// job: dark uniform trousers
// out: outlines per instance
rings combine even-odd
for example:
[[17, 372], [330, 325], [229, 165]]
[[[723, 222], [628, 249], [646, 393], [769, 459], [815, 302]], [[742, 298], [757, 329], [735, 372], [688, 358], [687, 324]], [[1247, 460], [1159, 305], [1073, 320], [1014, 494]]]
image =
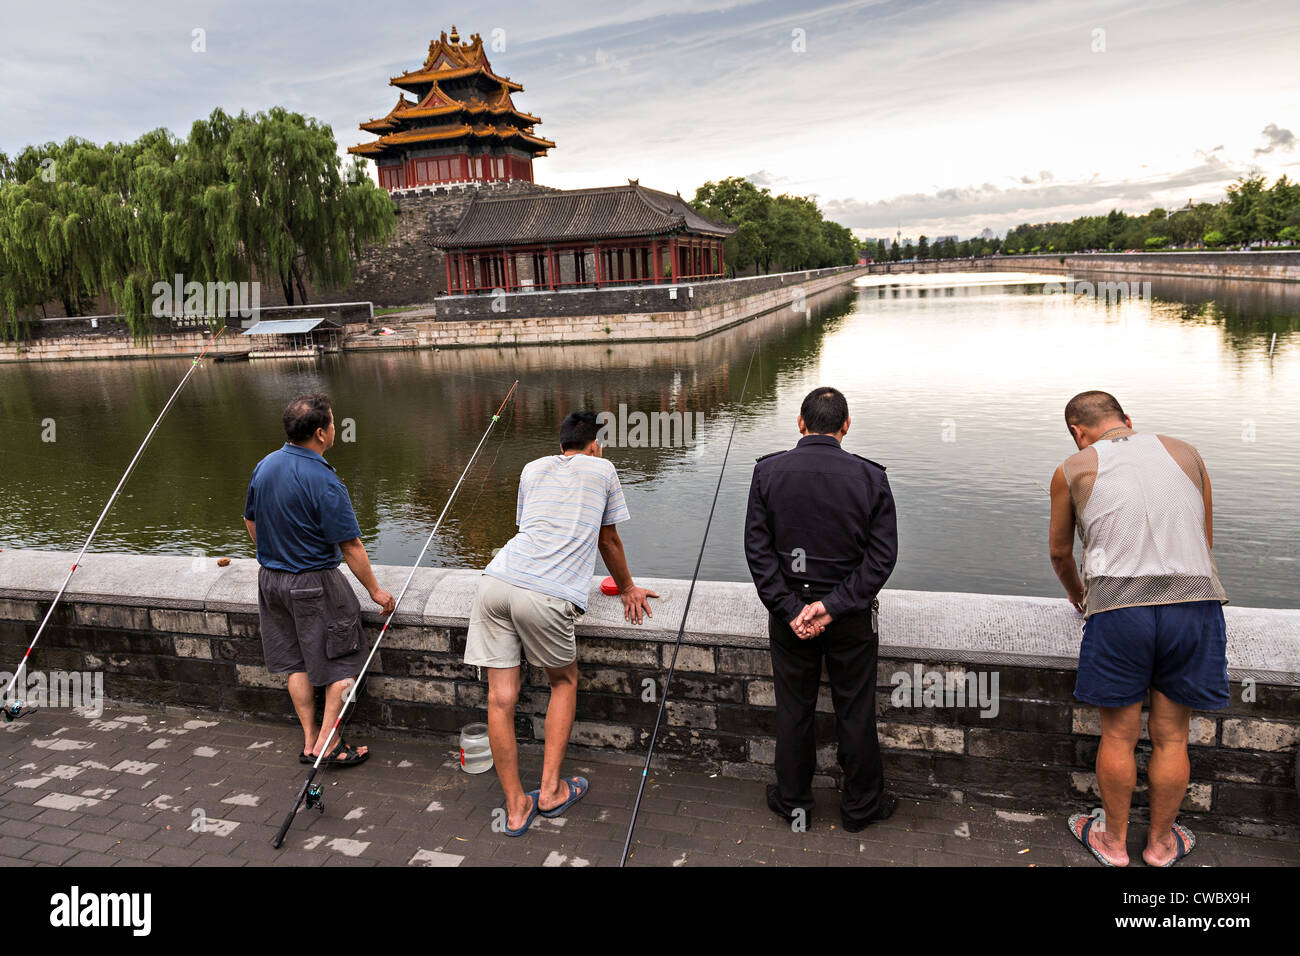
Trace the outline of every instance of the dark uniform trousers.
[[876, 683], [878, 635], [872, 632], [870, 611], [832, 620], [818, 637], [800, 641], [788, 623], [769, 615], [769, 635], [774, 674], [776, 719], [777, 723], [775, 764], [780, 800], [787, 810], [805, 809], [810, 819], [814, 803], [812, 789], [816, 755], [815, 716], [823, 659], [830, 683], [835, 714], [839, 764], [843, 772], [842, 817], [847, 824], [863, 824], [878, 812], [884, 790], [883, 771], [876, 726]]

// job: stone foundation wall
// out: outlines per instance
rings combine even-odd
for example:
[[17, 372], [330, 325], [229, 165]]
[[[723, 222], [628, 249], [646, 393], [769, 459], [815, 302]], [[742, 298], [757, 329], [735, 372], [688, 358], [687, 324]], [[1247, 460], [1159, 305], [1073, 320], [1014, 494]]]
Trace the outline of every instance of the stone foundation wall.
[[[879, 729], [891, 788], [904, 795], [1025, 809], [1089, 808], [1100, 804], [1093, 770], [1099, 735], [1098, 710], [1072, 700], [1080, 624], [1063, 600], [887, 590], [881, 594], [881, 657], [877, 673]], [[265, 673], [258, 629], [255, 561], [237, 559], [224, 569], [208, 558], [87, 554], [31, 660], [33, 670], [103, 671], [105, 692], [110, 698], [153, 705], [179, 705], [294, 723], [283, 679]], [[1191, 726], [1192, 785], [1184, 807], [1187, 817], [1225, 830], [1300, 840], [1300, 799], [1296, 791], [1296, 755], [1300, 732], [1300, 612], [1227, 607], [1233, 703], [1225, 712], [1197, 712]], [[697, 587], [656, 751], [666, 764], [704, 767], [743, 778], [772, 779], [774, 704], [765, 614], [750, 584], [701, 582]], [[448, 735], [484, 716], [486, 686], [474, 668], [461, 664], [476, 571], [420, 569], [379, 652], [353, 718], [353, 736], [370, 729]], [[623, 623], [620, 602], [594, 592], [578, 628], [581, 669], [574, 744], [638, 758], [647, 745], [687, 590], [685, 580], [645, 580], [661, 597], [653, 620], [640, 628]], [[14, 550], [0, 554], [0, 655], [13, 666], [20, 658], [69, 567], [69, 554]], [[930, 699], [901, 687], [918, 675], [975, 676], [991, 692], [983, 701]], [[522, 740], [543, 738], [547, 693], [543, 674], [530, 667], [515, 723]], [[817, 713], [818, 769], [832, 778], [837, 774], [830, 692], [824, 685]], [[396, 593], [409, 569], [378, 566], [380, 584]], [[381, 619], [366, 609], [367, 631], [373, 641]], [[1150, 746], [1143, 740], [1138, 759], [1144, 769]], [[354, 582], [364, 609], [374, 607]]]
[[[777, 309], [803, 309], [809, 299], [846, 285], [865, 271], [859, 267], [840, 269], [793, 273], [747, 279], [678, 287], [678, 300], [668, 300], [667, 286], [633, 291], [645, 300], [643, 306], [686, 303], [689, 307], [646, 312], [532, 315], [530, 302], [542, 294], [522, 294], [511, 298], [510, 310], [487, 317], [456, 320], [426, 319], [400, 322], [401, 336], [358, 335], [345, 341], [345, 349], [435, 348], [551, 344], [571, 344], [699, 338]], [[591, 296], [623, 296], [634, 290], [593, 290]], [[386, 320], [396, 325], [405, 317], [396, 314]], [[450, 300], [440, 299], [438, 309]], [[648, 302], [652, 295], [660, 301]], [[572, 302], [576, 310], [581, 300]]]
[[[370, 311], [363, 306], [337, 309], [347, 323], [343, 351], [546, 344], [558, 344], [698, 338], [777, 309], [800, 307], [809, 298], [847, 284], [866, 271], [861, 266], [785, 274], [676, 287], [685, 308], [642, 313], [529, 315], [517, 312], [489, 313], [496, 317], [438, 321], [432, 308], [378, 317], [371, 323], [359, 320]], [[0, 343], [0, 362], [95, 359], [194, 357], [211, 337], [200, 331], [162, 326], [147, 344], [134, 341], [123, 322], [101, 320], [99, 329], [80, 328], [68, 335], [51, 334], [16, 342]], [[214, 355], [249, 352], [250, 343], [232, 326], [208, 353]], [[266, 318], [291, 317], [300, 307], [266, 309]], [[398, 329], [395, 335], [375, 334], [385, 324]], [[626, 290], [593, 290], [593, 295], [619, 295]], [[665, 302], [672, 303], [664, 286], [653, 291]], [[522, 306], [530, 296], [519, 296], [517, 304]], [[312, 315], [312, 306], [300, 308]]]
[[433, 303], [436, 297], [446, 293], [446, 267], [444, 254], [430, 246], [428, 240], [434, 235], [452, 231], [475, 194], [492, 198], [550, 191], [554, 188], [519, 180], [449, 187], [431, 187], [408, 190], [393, 196], [397, 211], [398, 230], [391, 242], [366, 249], [354, 265], [353, 280], [347, 287], [325, 289], [312, 297], [327, 301], [372, 300], [377, 307]]

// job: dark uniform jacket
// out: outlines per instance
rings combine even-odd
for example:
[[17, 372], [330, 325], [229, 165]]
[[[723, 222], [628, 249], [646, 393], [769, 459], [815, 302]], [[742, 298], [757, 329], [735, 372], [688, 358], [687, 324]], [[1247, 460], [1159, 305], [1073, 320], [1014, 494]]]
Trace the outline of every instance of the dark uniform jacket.
[[745, 551], [751, 574], [764, 606], [783, 622], [792, 621], [806, 605], [820, 599], [832, 619], [867, 611], [895, 566], [897, 551], [895, 506], [883, 466], [842, 450], [837, 440], [829, 435], [806, 435], [794, 449], [759, 458], [753, 472], [745, 529]]

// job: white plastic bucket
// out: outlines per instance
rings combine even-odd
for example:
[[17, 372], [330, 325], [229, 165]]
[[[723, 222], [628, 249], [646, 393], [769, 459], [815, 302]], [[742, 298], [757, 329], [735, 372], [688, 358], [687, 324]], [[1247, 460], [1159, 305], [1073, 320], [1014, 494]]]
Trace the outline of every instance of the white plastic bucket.
[[462, 728], [460, 739], [460, 763], [463, 771], [473, 774], [482, 773], [492, 768], [493, 762], [488, 736], [488, 729], [486, 723], [471, 723]]

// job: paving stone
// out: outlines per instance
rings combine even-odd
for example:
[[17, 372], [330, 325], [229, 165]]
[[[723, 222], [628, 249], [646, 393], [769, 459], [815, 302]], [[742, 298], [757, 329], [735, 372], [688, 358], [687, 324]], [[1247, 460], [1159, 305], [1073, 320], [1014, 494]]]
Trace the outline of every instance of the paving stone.
[[108, 835], [118, 840], [125, 842], [133, 840], [142, 840], [152, 837], [157, 831], [157, 827], [144, 824], [128, 822], [122, 822], [109, 831]]
[[112, 855], [128, 858], [144, 860], [149, 859], [162, 848], [158, 844], [129, 842], [124, 840], [120, 845], [113, 848]]
[[0, 856], [21, 858], [40, 845], [32, 841], [14, 837], [2, 837], [0, 841]]
[[191, 866], [203, 856], [201, 853], [175, 846], [163, 846], [149, 858], [150, 861], [161, 865], [186, 867]]
[[[496, 774], [466, 775], [454, 763], [454, 745], [444, 740], [376, 739], [376, 756], [363, 767], [323, 772], [326, 813], [299, 812], [283, 848], [269, 845], [304, 776], [295, 756], [301, 732], [291, 723], [270, 724], [110, 706], [101, 720], [68, 726], [68, 715], [34, 714], [28, 726], [42, 737], [87, 741], [90, 749], [34, 752], [23, 748], [25, 738], [0, 738], [11, 746], [9, 766], [0, 765], [0, 865], [341, 866], [456, 864], [463, 866], [618, 866], [641, 771], [639, 758], [573, 747], [565, 771], [589, 776], [593, 790], [562, 819], [537, 819], [527, 837], [515, 840], [493, 830], [493, 813], [504, 801]], [[902, 799], [893, 818], [853, 835], [839, 826], [839, 793], [818, 785], [811, 827], [795, 832], [766, 809], [763, 779], [738, 779], [667, 763], [653, 767], [644, 789], [630, 864], [661, 866], [1096, 866], [1064, 829], [1065, 808], [1010, 807], [1002, 811], [936, 799]], [[1300, 847], [1294, 843], [1199, 830], [1201, 865], [1300, 866]], [[521, 775], [526, 786], [535, 786], [541, 771], [541, 747], [531, 742], [521, 746]], [[1139, 862], [1145, 831], [1138, 813], [1130, 830], [1130, 855]], [[193, 810], [202, 810], [210, 831], [192, 832]], [[48, 777], [42, 785], [12, 785]], [[97, 800], [72, 809], [75, 799]], [[149, 749], [159, 739], [169, 746]]]
[[48, 829], [58, 832], [57, 828], [45, 828], [40, 825], [26, 821], [6, 819], [0, 819], [0, 836], [5, 836], [21, 838], [31, 837], [40, 831]]
[[96, 852], [105, 852], [117, 846], [119, 842], [117, 838], [103, 834], [87, 833], [75, 834], [68, 845], [78, 850], [86, 850]]

